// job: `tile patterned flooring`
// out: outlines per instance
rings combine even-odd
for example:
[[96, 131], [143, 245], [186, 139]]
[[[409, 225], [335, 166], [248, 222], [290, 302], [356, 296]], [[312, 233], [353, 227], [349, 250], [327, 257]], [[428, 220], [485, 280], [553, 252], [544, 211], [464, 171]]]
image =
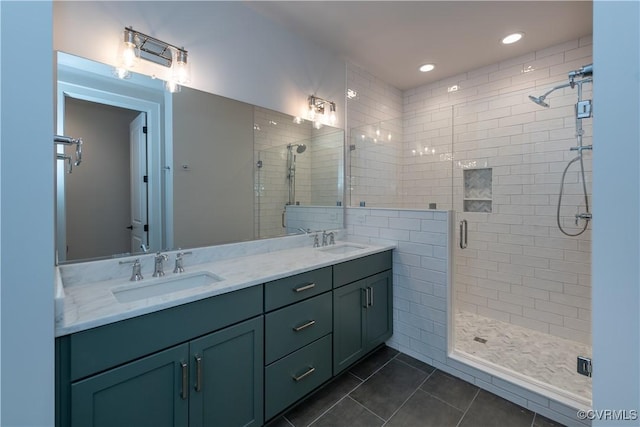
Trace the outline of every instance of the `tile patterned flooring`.
[[[577, 355], [591, 357], [592, 351], [591, 346], [585, 344], [556, 337], [543, 333], [464, 311], [456, 312], [455, 346], [456, 350], [469, 354], [570, 393], [591, 403], [592, 395], [592, 378], [576, 373]], [[486, 340], [486, 344], [476, 341], [475, 337]]]
[[372, 427], [377, 426], [402, 427], [555, 427], [559, 424], [468, 383], [438, 370], [431, 366], [383, 345], [375, 352], [298, 405], [270, 423], [268, 427], [343, 427]]

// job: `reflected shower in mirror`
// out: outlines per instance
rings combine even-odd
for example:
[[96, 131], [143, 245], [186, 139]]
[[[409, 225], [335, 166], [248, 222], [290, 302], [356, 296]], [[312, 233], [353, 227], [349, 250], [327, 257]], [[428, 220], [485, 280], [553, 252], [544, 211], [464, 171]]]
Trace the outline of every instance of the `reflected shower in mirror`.
[[[344, 131], [327, 126], [315, 130], [310, 122], [295, 123], [292, 116], [186, 87], [174, 95], [165, 92], [161, 81], [135, 73], [127, 80], [115, 79], [107, 65], [58, 52], [57, 133], [67, 132], [84, 138], [85, 161], [72, 176], [65, 175], [63, 161], [58, 161], [56, 177], [56, 250], [59, 263], [134, 254], [139, 252], [198, 247], [278, 236], [299, 232], [292, 224], [303, 224], [305, 229], [329, 228], [325, 219], [330, 218], [330, 228], [342, 228], [343, 170]], [[331, 209], [331, 215], [319, 216], [314, 212], [287, 212], [291, 190], [298, 208]], [[292, 161], [295, 172], [294, 180], [289, 178]]]

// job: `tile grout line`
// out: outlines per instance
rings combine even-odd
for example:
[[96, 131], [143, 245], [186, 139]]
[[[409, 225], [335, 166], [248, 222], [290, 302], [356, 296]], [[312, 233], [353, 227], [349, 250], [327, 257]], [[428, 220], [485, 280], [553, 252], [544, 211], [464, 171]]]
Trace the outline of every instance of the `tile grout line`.
[[377, 414], [375, 413], [367, 407], [350, 396], [348, 394], [346, 397], [353, 401], [354, 402], [358, 405], [365, 409], [366, 411], [370, 413], [383, 422], [383, 425], [387, 422], [381, 417]]
[[[313, 424], [341, 402], [346, 398], [350, 396], [349, 395], [363, 384], [364, 384], [364, 381], [354, 374], [348, 371], [344, 374], [351, 375], [361, 382], [343, 395], [343, 396], [321, 413], [309, 423], [304, 426], [307, 427]], [[296, 426], [291, 423], [294, 427]]]
[[[407, 402], [409, 400], [415, 395], [420, 388], [433, 374], [433, 373], [437, 371], [437, 369], [433, 369], [435, 370], [430, 373], [426, 376], [426, 377], [416, 388], [391, 415], [388, 419], [384, 422], [383, 427], [387, 425], [387, 424], [404, 406]], [[420, 370], [418, 369], [414, 367], [414, 369]], [[405, 363], [406, 365], [411, 366], [409, 365]], [[405, 362], [399, 361], [403, 363]], [[423, 372], [425, 371], [420, 371]]]
[[475, 401], [481, 390], [482, 389], [478, 389], [475, 395], [466, 409], [463, 413], [462, 417], [460, 419], [456, 425], [456, 427], [459, 427], [462, 422]]

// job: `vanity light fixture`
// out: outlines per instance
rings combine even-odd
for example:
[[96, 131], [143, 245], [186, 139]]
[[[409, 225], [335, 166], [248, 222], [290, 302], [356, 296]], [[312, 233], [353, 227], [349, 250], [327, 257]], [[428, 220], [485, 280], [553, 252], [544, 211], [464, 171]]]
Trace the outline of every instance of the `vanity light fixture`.
[[181, 84], [185, 84], [190, 82], [190, 65], [188, 61], [188, 52], [182, 47], [178, 47], [137, 31], [130, 27], [125, 27], [124, 32], [123, 42], [120, 49], [118, 63], [115, 71], [115, 75], [120, 78], [126, 78], [130, 77], [130, 71], [138, 63], [140, 58], [150, 61], [165, 67], [170, 68], [169, 75], [165, 84], [165, 88], [171, 92], [179, 92]]
[[520, 32], [515, 32], [517, 33], [513, 33], [506, 36], [501, 39], [501, 43], [506, 45], [515, 43], [522, 39], [524, 35], [524, 33]]
[[310, 95], [308, 98], [308, 106], [306, 114], [307, 119], [313, 122], [314, 128], [319, 129], [324, 125], [335, 125], [337, 120], [336, 113], [336, 106], [335, 102], [323, 99], [314, 95]]

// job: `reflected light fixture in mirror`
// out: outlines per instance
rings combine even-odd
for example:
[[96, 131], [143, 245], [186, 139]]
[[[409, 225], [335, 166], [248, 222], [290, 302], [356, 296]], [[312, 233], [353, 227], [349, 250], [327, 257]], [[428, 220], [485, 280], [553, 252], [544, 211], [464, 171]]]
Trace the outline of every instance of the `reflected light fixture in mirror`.
[[308, 98], [308, 108], [306, 112], [306, 119], [313, 122], [314, 128], [319, 129], [324, 125], [335, 125], [337, 120], [336, 113], [336, 106], [335, 102], [323, 99], [314, 95], [310, 95]]
[[190, 82], [190, 66], [188, 62], [188, 52], [184, 49], [139, 32], [130, 27], [125, 27], [123, 41], [119, 51], [118, 65], [114, 71], [114, 74], [121, 79], [129, 78], [131, 69], [136, 65], [140, 58], [144, 59], [165, 67], [169, 67], [168, 78], [166, 79], [165, 88], [170, 92], [179, 92], [181, 84], [185, 84]]

